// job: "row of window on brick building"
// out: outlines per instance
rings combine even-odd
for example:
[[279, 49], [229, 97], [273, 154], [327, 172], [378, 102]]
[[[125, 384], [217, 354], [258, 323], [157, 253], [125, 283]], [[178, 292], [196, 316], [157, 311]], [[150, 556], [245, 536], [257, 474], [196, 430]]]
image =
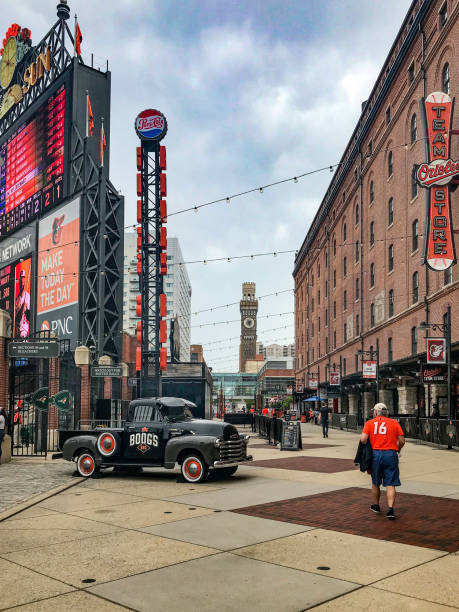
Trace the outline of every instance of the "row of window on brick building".
[[[416, 218], [411, 225], [411, 240], [412, 254], [419, 249], [419, 222]], [[412, 274], [411, 285], [411, 303], [416, 304], [419, 300], [419, 274], [417, 270]], [[450, 71], [449, 64], [445, 63], [442, 72], [442, 92], [449, 94], [450, 90]], [[416, 113], [411, 116], [410, 125], [410, 142], [412, 146], [418, 139], [418, 125]], [[395, 315], [395, 296], [393, 288], [388, 291], [388, 313], [389, 319]], [[390, 196], [387, 206], [387, 215], [388, 227], [392, 226], [394, 219], [394, 199]], [[388, 272], [393, 271], [395, 258], [394, 244], [389, 244], [388, 249]], [[393, 154], [390, 150], [387, 157], [387, 170], [388, 178], [394, 174], [394, 163]], [[371, 221], [369, 227], [369, 246], [373, 246], [375, 242], [375, 222]], [[411, 331], [411, 342], [413, 354], [417, 352], [417, 331], [414, 327]], [[375, 265], [372, 261], [369, 270], [370, 289], [375, 286]], [[418, 195], [418, 187], [413, 173], [411, 181], [411, 200]], [[370, 305], [370, 328], [375, 327], [375, 304], [373, 301]], [[374, 183], [371, 179], [369, 186], [369, 204], [373, 205], [375, 197]], [[356, 301], [360, 299], [360, 279], [358, 276], [355, 280], [355, 288], [354, 297]], [[452, 283], [452, 267], [444, 272], [444, 285]], [[393, 346], [393, 339], [388, 338], [388, 360], [392, 362]], [[357, 226], [360, 221], [360, 210], [358, 202], [354, 210], [354, 221]], [[355, 243], [355, 263], [359, 263], [360, 255], [360, 244], [358, 239]], [[345, 219], [342, 226], [342, 235], [343, 243], [347, 242], [347, 227]], [[360, 316], [356, 313], [355, 324], [355, 330], [357, 337], [360, 333]], [[347, 257], [343, 256], [343, 277], [347, 278], [348, 268]], [[343, 289], [343, 311], [347, 311], [347, 290]], [[337, 255], [337, 240], [333, 237], [332, 247], [333, 257]], [[347, 323], [343, 324], [343, 343], [347, 342]], [[332, 276], [333, 288], [336, 288], [336, 276], [337, 272], [335, 267]], [[329, 311], [325, 308], [325, 326], [329, 325]], [[337, 347], [336, 329], [333, 333], [333, 350]], [[325, 283], [325, 298], [329, 295], [328, 279]], [[311, 339], [315, 335], [314, 322], [311, 322]], [[336, 319], [336, 301], [333, 301], [333, 318]], [[390, 123], [390, 107], [386, 113], [386, 122]], [[311, 313], [314, 313], [314, 297], [311, 297]], [[321, 294], [319, 289], [317, 295], [317, 302], [320, 307]], [[309, 327], [306, 332], [306, 343], [310, 342]], [[328, 252], [325, 251], [325, 265], [328, 269]], [[310, 286], [314, 288], [314, 273], [310, 278]], [[328, 335], [326, 341], [326, 352], [330, 351]], [[370, 140], [368, 154], [372, 156], [372, 144]], [[320, 278], [320, 263], [318, 264], [316, 277]], [[309, 320], [309, 303], [306, 308], [306, 319]], [[321, 328], [321, 320], [319, 316], [317, 322], [319, 333]], [[307, 363], [310, 363], [310, 357], [308, 348], [307, 353]], [[318, 344], [319, 358], [323, 355]], [[312, 361], [314, 361], [314, 347], [312, 347]], [[309, 284], [305, 289], [309, 295]], [[343, 203], [345, 200], [345, 192], [343, 192]], [[344, 372], [346, 366], [344, 361]]]
[[[442, 85], [441, 90], [448, 95], [450, 94], [450, 67], [448, 62], [444, 64], [442, 71], [441, 84]], [[410, 123], [410, 145], [413, 145], [417, 141], [418, 129], [417, 115], [414, 113], [411, 118]], [[393, 154], [391, 150], [388, 155], [388, 175], [391, 176], [393, 171]], [[417, 192], [417, 185], [413, 175], [411, 184], [412, 192], [412, 198], [416, 196]], [[411, 84], [414, 79], [414, 64], [413, 62], [409, 69], [409, 83]], [[386, 124], [389, 125], [392, 118], [390, 105], [386, 110]], [[371, 157], [373, 154], [373, 141], [369, 140], [368, 146], [367, 157]], [[354, 180], [358, 181], [358, 169], [354, 168]], [[370, 186], [370, 198], [375, 195]]]

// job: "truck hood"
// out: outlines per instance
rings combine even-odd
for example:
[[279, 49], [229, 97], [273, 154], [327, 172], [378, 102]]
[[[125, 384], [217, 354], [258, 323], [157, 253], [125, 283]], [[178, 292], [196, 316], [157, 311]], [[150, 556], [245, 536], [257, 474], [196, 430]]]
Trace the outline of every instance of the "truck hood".
[[169, 429], [174, 429], [183, 430], [183, 432], [191, 431], [197, 434], [218, 437], [222, 437], [225, 439], [229, 439], [234, 435], [239, 435], [237, 429], [233, 426], [227, 423], [213, 422], [215, 421], [200, 419], [187, 419], [182, 421], [176, 421], [168, 423]]

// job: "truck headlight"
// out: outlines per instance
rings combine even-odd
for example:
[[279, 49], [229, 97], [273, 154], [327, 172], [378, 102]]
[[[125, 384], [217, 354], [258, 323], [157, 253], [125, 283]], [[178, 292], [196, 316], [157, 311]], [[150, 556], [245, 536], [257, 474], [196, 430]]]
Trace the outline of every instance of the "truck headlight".
[[215, 447], [218, 448], [221, 446], [221, 439], [217, 438], [214, 443]]
[[247, 445], [250, 439], [250, 437], [251, 436], [248, 435], [244, 436], [243, 441], [246, 445]]

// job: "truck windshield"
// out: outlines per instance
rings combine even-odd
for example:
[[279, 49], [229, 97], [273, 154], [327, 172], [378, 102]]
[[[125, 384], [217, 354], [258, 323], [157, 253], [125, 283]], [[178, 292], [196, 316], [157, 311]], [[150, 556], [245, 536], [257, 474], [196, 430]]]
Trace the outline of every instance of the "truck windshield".
[[171, 421], [185, 420], [193, 418], [193, 416], [189, 408], [182, 406], [178, 406], [174, 407], [170, 406], [160, 406], [160, 411], [165, 421]]

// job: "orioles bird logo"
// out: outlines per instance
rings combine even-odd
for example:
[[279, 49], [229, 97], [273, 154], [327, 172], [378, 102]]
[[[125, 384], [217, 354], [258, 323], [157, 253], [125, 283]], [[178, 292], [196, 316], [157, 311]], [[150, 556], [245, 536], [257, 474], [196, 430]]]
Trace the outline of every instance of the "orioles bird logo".
[[58, 245], [60, 242], [62, 236], [63, 224], [65, 216], [65, 215], [60, 216], [62, 217], [57, 217], [53, 220], [52, 229], [52, 241], [54, 245]]
[[431, 357], [436, 358], [437, 358], [442, 354], [443, 350], [443, 345], [441, 344], [431, 344], [430, 349], [430, 353]]

